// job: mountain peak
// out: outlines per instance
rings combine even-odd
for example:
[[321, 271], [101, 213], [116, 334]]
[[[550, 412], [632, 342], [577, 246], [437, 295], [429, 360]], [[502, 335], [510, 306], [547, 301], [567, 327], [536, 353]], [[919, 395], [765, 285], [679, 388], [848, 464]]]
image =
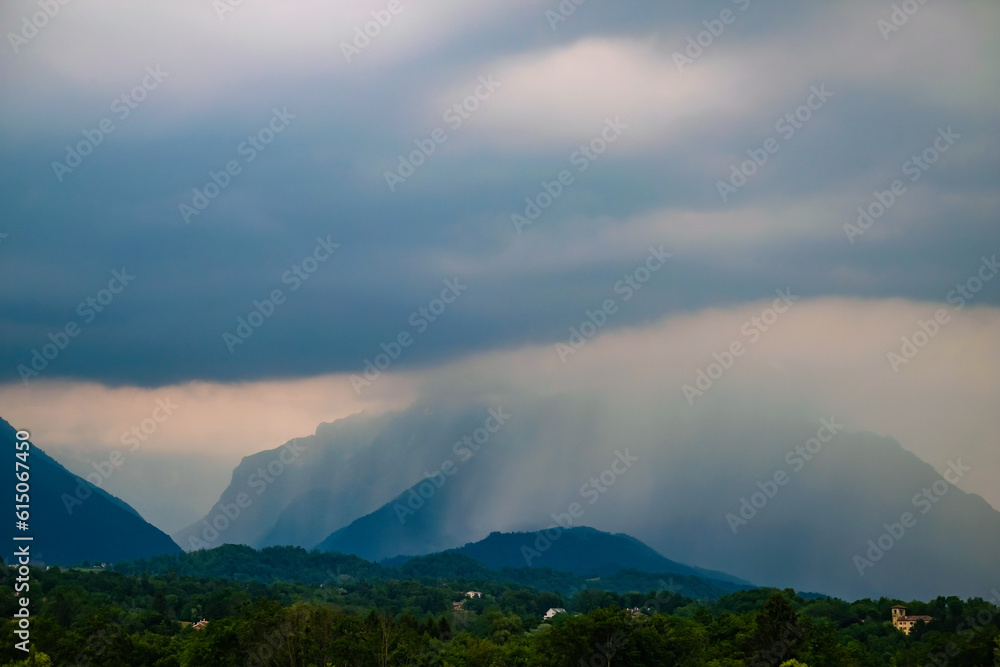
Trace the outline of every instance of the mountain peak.
[[[29, 440], [28, 461], [30, 473], [30, 527], [32, 563], [75, 565], [84, 561], [113, 563], [118, 561], [180, 552], [180, 547], [164, 533], [146, 521], [127, 503], [69, 471]], [[13, 452], [18, 441], [16, 428], [0, 418], [0, 451]], [[6, 562], [10, 562], [15, 543], [9, 539], [1, 552]], [[14, 478], [12, 474], [7, 498], [15, 496]]]

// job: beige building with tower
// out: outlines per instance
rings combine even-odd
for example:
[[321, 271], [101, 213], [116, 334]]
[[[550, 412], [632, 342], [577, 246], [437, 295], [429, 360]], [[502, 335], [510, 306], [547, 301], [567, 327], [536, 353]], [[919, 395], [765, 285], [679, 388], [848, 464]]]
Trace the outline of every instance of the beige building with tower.
[[892, 621], [895, 628], [902, 631], [908, 635], [913, 627], [918, 622], [922, 622], [926, 623], [933, 620], [931, 616], [921, 615], [910, 616], [906, 614], [907, 608], [902, 605], [894, 605], [892, 608]]

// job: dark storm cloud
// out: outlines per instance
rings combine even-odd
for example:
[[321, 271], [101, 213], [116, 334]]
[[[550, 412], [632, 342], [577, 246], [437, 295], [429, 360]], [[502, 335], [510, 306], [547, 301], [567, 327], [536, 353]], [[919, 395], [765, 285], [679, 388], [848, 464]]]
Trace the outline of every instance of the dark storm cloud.
[[[991, 109], [981, 103], [998, 97], [995, 82], [960, 87], [942, 78], [951, 62], [976, 62], [985, 49], [972, 19], [996, 14], [976, 5], [960, 10], [927, 8], [887, 44], [874, 25], [882, 10], [849, 3], [836, 10], [813, 3], [777, 8], [740, 2], [677, 7], [648, 2], [624, 9], [597, 1], [583, 4], [553, 31], [545, 14], [558, 3], [516, 3], [502, 10], [422, 10], [412, 6], [349, 65], [337, 48], [365, 13], [295, 43], [274, 35], [290, 54], [250, 60], [257, 9], [246, 6], [224, 20], [182, 2], [159, 32], [151, 14], [142, 29], [89, 26], [89, 8], [70, 6], [17, 54], [5, 53], [3, 97], [11, 112], [0, 125], [0, 198], [4, 203], [0, 307], [0, 381], [18, 382], [22, 366], [71, 320], [82, 328], [37, 377], [91, 379], [113, 384], [157, 385], [194, 379], [246, 380], [358, 371], [383, 343], [414, 329], [409, 317], [440, 294], [444, 279], [459, 279], [469, 289], [416, 339], [399, 366], [426, 364], [477, 350], [557, 340], [642, 260], [649, 245], [664, 244], [676, 256], [610, 326], [637, 324], [668, 314], [765, 298], [778, 287], [795, 286], [803, 296], [896, 297], [937, 301], [1000, 247], [995, 190], [998, 156]], [[509, 219], [571, 163], [570, 154], [599, 133], [605, 116], [587, 104], [586, 73], [608, 52], [636, 66], [620, 74], [637, 96], [607, 101], [631, 127], [523, 235]], [[906, 160], [930, 147], [940, 127], [952, 127], [962, 138], [862, 237], [849, 244], [841, 227], [902, 173]], [[804, 103], [813, 84], [835, 92], [728, 201], [721, 201], [716, 183], [777, 132], [775, 122]], [[150, 41], [115, 72], [82, 73], [73, 62], [81, 46], [54, 39], [82, 26], [120, 46]], [[724, 228], [677, 234], [672, 220], [693, 211], [738, 223], [751, 208], [764, 220], [746, 244], [734, 247]], [[393, 193], [383, 175], [440, 126], [449, 136]], [[682, 74], [672, 56], [727, 8], [736, 18]], [[107, 116], [117, 127], [61, 181], [51, 166]], [[460, 128], [450, 128], [443, 113], [492, 73], [503, 83]], [[276, 289], [287, 299], [231, 353], [223, 337]], [[119, 119], [112, 100], [142, 82], [145, 68], [159, 63], [169, 74], [128, 117]], [[189, 223], [179, 209], [232, 161], [240, 170]], [[89, 322], [78, 306], [107, 288], [113, 271], [124, 268], [136, 278]], [[662, 126], [654, 118], [675, 112], [640, 93], [664, 79], [664, 103], [684, 104], [671, 90], [693, 85], [691, 97], [707, 97]], [[298, 289], [286, 273], [313, 253], [319, 237], [340, 245]], [[250, 161], [246, 138], [269, 126], [276, 111], [295, 117]], [[851, 25], [865, 40], [850, 57], [825, 24]], [[186, 20], [203, 32], [186, 50], [164, 46]], [[566, 100], [567, 116], [551, 119], [537, 100], [555, 91]], [[32, 3], [15, 3], [3, 11], [3, 26], [17, 26]], [[986, 288], [976, 303], [997, 304], [1000, 292]], [[620, 228], [623, 240], [612, 249], [599, 241]], [[295, 20], [306, 23], [315, 9], [303, 3]], [[811, 44], [799, 59], [781, 50]], [[904, 54], [902, 65], [884, 54], [891, 48]], [[407, 16], [420, 21], [418, 33], [408, 33]], [[945, 17], [937, 42], [931, 20]], [[595, 78], [590, 90], [619, 85]], [[531, 79], [535, 66], [553, 79]]]

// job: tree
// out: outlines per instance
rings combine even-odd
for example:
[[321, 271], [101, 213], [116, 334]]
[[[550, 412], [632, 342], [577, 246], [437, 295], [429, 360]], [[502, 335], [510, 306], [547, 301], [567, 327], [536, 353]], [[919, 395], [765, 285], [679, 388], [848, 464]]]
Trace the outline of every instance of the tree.
[[365, 619], [365, 623], [369, 632], [370, 645], [379, 667], [386, 667], [390, 662], [390, 658], [396, 649], [401, 632], [401, 628], [385, 612], [377, 612], [373, 609]]
[[152, 600], [151, 606], [153, 611], [164, 617], [168, 616], [168, 606], [166, 598], [162, 591], [157, 591]]
[[42, 652], [39, 652], [32, 646], [29, 656], [25, 659], [7, 664], [5, 667], [52, 667], [53, 663], [49, 656]]
[[804, 630], [796, 620], [796, 612], [781, 591], [772, 591], [764, 605], [755, 618], [756, 627], [752, 642], [752, 646], [756, 654], [762, 656], [765, 660], [795, 657], [793, 648], [801, 639]]
[[622, 659], [622, 648], [628, 645], [633, 626], [630, 612], [614, 608], [601, 608], [582, 616], [572, 616], [561, 614], [552, 619], [552, 627], [536, 634], [536, 644], [541, 663], [549, 667], [575, 667], [582, 661], [586, 664], [601, 662], [606, 667], [631, 663]]
[[535, 603], [534, 610], [540, 618], [550, 608], [558, 608], [565, 607], [565, 603], [561, 595], [550, 592], [541, 592], [537, 597]]
[[491, 611], [486, 614], [486, 620], [488, 624], [489, 637], [492, 642], [498, 645], [503, 645], [512, 636], [521, 634], [523, 630], [521, 618], [513, 612], [505, 615], [497, 611]]

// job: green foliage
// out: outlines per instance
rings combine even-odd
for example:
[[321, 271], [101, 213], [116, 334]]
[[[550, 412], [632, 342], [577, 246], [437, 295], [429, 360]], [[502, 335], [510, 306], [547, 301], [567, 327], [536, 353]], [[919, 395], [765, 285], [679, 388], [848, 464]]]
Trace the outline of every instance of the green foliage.
[[14, 662], [8, 663], [3, 667], [52, 667], [53, 664], [51, 658], [43, 652], [38, 652], [32, 648], [26, 658]]
[[772, 591], [763, 607], [755, 616], [755, 630], [751, 642], [752, 649], [767, 660], [772, 656], [779, 658], [797, 655], [796, 645], [800, 643], [803, 632], [802, 624], [798, 622], [795, 610], [780, 591]]
[[[906, 602], [912, 612], [933, 615], [935, 620], [905, 636], [888, 622], [892, 599], [848, 601], [821, 597], [806, 599], [789, 590], [755, 589], [699, 602], [669, 590], [619, 591], [578, 588], [569, 595], [502, 580], [474, 580], [447, 573], [448, 559], [412, 566], [411, 575], [333, 554], [310, 554], [298, 549], [279, 548], [258, 552], [237, 547], [192, 555], [190, 559], [171, 557], [124, 565], [120, 571], [70, 569], [32, 570], [31, 656], [15, 649], [15, 623], [0, 623], [0, 665], [89, 665], [105, 667], [291, 666], [295, 667], [421, 665], [550, 667], [586, 665], [662, 665], [732, 667], [761, 664], [818, 667], [946, 664], [950, 667], [1000, 665], [1000, 609], [986, 600], [949, 598]], [[540, 620], [549, 607], [565, 607], [568, 611], [542, 624]], [[10, 599], [12, 580], [0, 583], [0, 601]], [[208, 619], [205, 629], [194, 630], [191, 622]], [[482, 598], [466, 598], [467, 590], [483, 591]], [[227, 572], [229, 576], [206, 576], [211, 572]], [[335, 566], [320, 573], [317, 565]]]
[[440, 581], [463, 582], [467, 590], [484, 590], [489, 584], [500, 585], [500, 589], [513, 584], [553, 593], [568, 598], [585, 589], [603, 590], [623, 594], [627, 592], [670, 589], [694, 599], [715, 600], [742, 588], [736, 584], [676, 574], [651, 574], [627, 568], [613, 575], [594, 578], [538, 567], [491, 569], [467, 556], [453, 553], [442, 553], [410, 559], [394, 559], [381, 565], [366, 561], [356, 556], [315, 550], [308, 552], [300, 547], [278, 546], [256, 550], [244, 545], [224, 545], [214, 549], [160, 556], [121, 563], [114, 566], [115, 571], [131, 575], [160, 577], [168, 581], [179, 576], [202, 578], [222, 578], [268, 584], [294, 577], [297, 582], [318, 584], [335, 580], [405, 579], [426, 582]]

